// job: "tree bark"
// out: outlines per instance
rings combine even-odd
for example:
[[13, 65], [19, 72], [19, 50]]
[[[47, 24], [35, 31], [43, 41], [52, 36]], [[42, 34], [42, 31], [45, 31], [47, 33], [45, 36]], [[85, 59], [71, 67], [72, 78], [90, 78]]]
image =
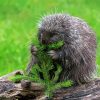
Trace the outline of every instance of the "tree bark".
[[86, 84], [85, 84], [78, 86], [73, 86], [69, 88], [65, 88], [61, 89], [55, 91], [53, 98], [53, 100], [100, 100], [100, 78], [96, 79]]
[[[9, 73], [11, 74], [4, 75], [6, 76], [5, 80], [2, 78], [1, 77], [0, 84], [0, 100], [49, 100], [44, 94], [44, 88], [41, 84], [37, 83], [34, 83], [27, 80], [23, 80], [19, 83], [14, 83], [10, 81], [9, 81], [7, 77], [13, 74]], [[51, 100], [100, 100], [100, 78], [98, 78], [86, 84], [83, 84], [78, 86], [74, 86], [67, 88], [62, 88], [54, 91], [53, 96]]]

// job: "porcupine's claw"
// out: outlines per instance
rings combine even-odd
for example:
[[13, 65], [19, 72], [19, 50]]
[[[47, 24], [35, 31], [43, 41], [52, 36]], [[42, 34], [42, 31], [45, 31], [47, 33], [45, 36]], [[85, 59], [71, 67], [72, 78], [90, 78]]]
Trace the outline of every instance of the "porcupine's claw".
[[48, 52], [48, 55], [51, 56], [52, 59], [58, 59], [58, 55], [56, 51], [54, 50], [52, 50]]

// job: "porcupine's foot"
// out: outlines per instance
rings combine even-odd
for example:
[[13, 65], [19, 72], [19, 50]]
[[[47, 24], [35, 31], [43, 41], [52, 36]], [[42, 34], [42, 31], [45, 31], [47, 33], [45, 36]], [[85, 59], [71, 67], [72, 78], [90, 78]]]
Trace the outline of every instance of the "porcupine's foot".
[[30, 47], [31, 53], [32, 55], [36, 55], [37, 51], [37, 50], [36, 46], [32, 45], [31, 44], [31, 49]]
[[52, 57], [51, 58], [55, 60], [60, 59], [62, 59], [64, 56], [64, 54], [62, 50], [57, 51], [53, 50], [52, 50], [48, 52], [48, 55]]
[[55, 60], [59, 58], [59, 55], [57, 51], [53, 50], [52, 50], [48, 52], [48, 55], [52, 57], [51, 58]]

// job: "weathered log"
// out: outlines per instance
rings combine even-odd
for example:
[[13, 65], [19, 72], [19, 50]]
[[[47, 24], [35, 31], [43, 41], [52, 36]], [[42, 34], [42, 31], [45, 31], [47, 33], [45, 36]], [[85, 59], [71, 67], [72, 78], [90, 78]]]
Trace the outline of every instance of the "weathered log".
[[96, 79], [93, 81], [89, 82], [89, 83], [78, 86], [73, 86], [69, 88], [64, 88], [57, 90], [55, 91], [57, 92], [54, 92], [53, 100], [100, 100], [100, 78], [97, 79]]
[[[10, 81], [6, 80], [0, 80], [0, 100], [23, 100], [21, 99], [26, 100], [48, 100], [47, 96], [44, 95], [44, 88], [41, 84], [37, 83], [34, 83], [27, 80], [22, 80], [21, 83], [14, 83]], [[62, 88], [54, 91], [53, 96], [51, 100], [100, 100], [100, 78], [99, 78], [97, 79], [96, 79], [86, 84], [83, 84], [78, 86], [74, 86], [67, 88]]]
[[43, 93], [44, 89], [41, 85], [42, 84], [36, 83], [31, 83], [29, 87], [31, 88], [25, 88], [25, 83], [27, 87], [27, 82], [25, 81], [24, 86], [24, 88], [22, 84], [24, 84], [22, 82], [17, 84], [15, 84], [9, 81], [3, 81], [5, 80], [1, 81], [0, 82], [0, 100], [16, 100], [16, 99], [20, 100], [24, 99], [22, 100], [31, 100], [32, 99], [33, 100], [40, 96], [44, 95], [44, 91]]
[[16, 71], [12, 72], [6, 75], [0, 77], [0, 100], [16, 100], [16, 99], [20, 100], [24, 99], [22, 100], [31, 100], [31, 99], [33, 100], [43, 95], [44, 95], [44, 87], [42, 86], [40, 85], [42, 84], [30, 82], [29, 80], [23, 80], [19, 83], [14, 83], [9, 80], [9, 77], [12, 77], [16, 75], [20, 75], [23, 74], [23, 71], [19, 70]]

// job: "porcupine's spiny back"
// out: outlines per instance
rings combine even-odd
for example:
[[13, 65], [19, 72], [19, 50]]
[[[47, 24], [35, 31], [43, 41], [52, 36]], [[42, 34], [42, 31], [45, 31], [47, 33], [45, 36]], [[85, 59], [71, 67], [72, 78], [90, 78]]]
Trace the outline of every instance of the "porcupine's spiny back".
[[50, 15], [43, 18], [39, 26], [39, 38], [42, 43], [52, 43], [55, 41], [62, 40], [64, 41], [64, 45], [61, 49], [61, 50], [64, 54], [64, 57], [62, 57], [61, 61], [63, 65], [62, 65], [63, 70], [60, 76], [59, 81], [63, 81], [69, 79], [71, 79], [79, 83], [80, 82], [86, 82], [91, 79], [93, 73], [95, 69], [95, 64], [96, 46], [96, 40], [95, 35], [91, 28], [87, 25], [87, 23], [80, 19], [79, 18], [64, 14], [53, 14], [55, 15]]

